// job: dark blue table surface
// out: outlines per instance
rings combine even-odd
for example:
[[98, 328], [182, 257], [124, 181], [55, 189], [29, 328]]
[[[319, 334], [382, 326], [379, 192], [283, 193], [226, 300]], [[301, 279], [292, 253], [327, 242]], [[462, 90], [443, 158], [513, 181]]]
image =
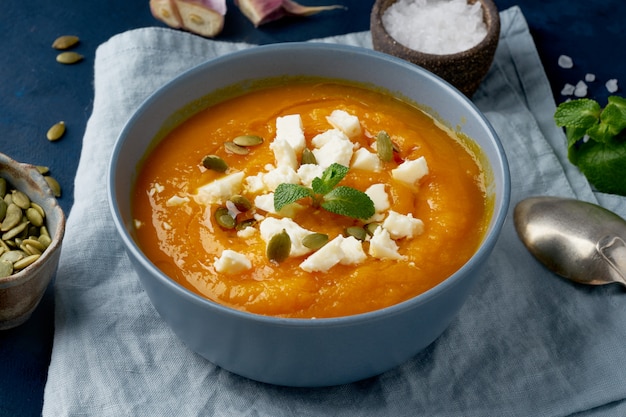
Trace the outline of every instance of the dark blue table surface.
[[[81, 149], [81, 141], [93, 103], [93, 65], [97, 46], [114, 35], [133, 28], [163, 25], [151, 16], [147, 0], [82, 1], [78, 0], [4, 0], [0, 21], [0, 151], [20, 161], [49, 166], [52, 174], [61, 184], [64, 193], [59, 200], [67, 215], [73, 205], [73, 181]], [[551, 85], [557, 104], [565, 99], [560, 92], [565, 83], [575, 84], [588, 73], [596, 74], [596, 81], [590, 84], [588, 96], [604, 103], [608, 94], [603, 84], [612, 77], [626, 83], [626, 60], [623, 55], [626, 48], [626, 2], [622, 0], [606, 0], [599, 2], [576, 0], [494, 0], [501, 11], [517, 4], [524, 12]], [[54, 300], [52, 284], [30, 320], [18, 328], [0, 332], [0, 416], [33, 416], [41, 414], [43, 394], [52, 347], [54, 327]], [[257, 44], [305, 40], [369, 29], [369, 14], [374, 0], [300, 0], [307, 5], [341, 3], [348, 7], [348, 12], [330, 12], [304, 19], [290, 18], [255, 29], [239, 12], [229, 0], [225, 28], [217, 39], [228, 41], [242, 41]], [[55, 62], [56, 51], [50, 47], [56, 36], [75, 33], [82, 40], [75, 50], [85, 56], [84, 62], [71, 66], [64, 66]], [[46, 130], [60, 119], [66, 122], [68, 133], [60, 140], [51, 144], [46, 138]], [[557, 60], [562, 53], [574, 58], [575, 68], [565, 69], [558, 67]]]

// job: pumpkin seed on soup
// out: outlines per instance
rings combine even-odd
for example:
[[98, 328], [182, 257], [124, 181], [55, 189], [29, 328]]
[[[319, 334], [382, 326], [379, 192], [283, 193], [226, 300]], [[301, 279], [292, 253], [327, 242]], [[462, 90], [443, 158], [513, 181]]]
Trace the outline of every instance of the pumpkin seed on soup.
[[392, 160], [393, 156], [393, 145], [390, 137], [386, 131], [380, 131], [376, 138], [376, 145], [377, 153], [381, 161], [388, 162]]
[[365, 229], [361, 227], [355, 226], [351, 226], [353, 227], [347, 227], [345, 231], [348, 236], [352, 236], [361, 241], [363, 241], [366, 239], [367, 233]]
[[256, 146], [262, 144], [264, 140], [263, 139], [262, 137], [255, 135], [240, 135], [242, 136], [235, 137], [232, 142], [237, 145], [243, 147], [247, 147]]
[[206, 168], [218, 172], [225, 172], [228, 168], [228, 166], [224, 160], [218, 156], [214, 155], [206, 155], [202, 161], [202, 165]]
[[301, 159], [301, 165], [310, 164], [317, 165], [317, 161], [315, 156], [311, 150], [307, 148], [306, 147], [303, 151]]
[[252, 207], [252, 203], [245, 197], [241, 195], [235, 195], [230, 198], [230, 201], [234, 204], [235, 208], [241, 212], [245, 212], [251, 209]]
[[271, 237], [267, 245], [266, 250], [266, 254], [269, 260], [275, 262], [280, 263], [288, 258], [291, 250], [291, 239], [287, 232], [283, 228], [282, 232], [276, 234]]
[[302, 245], [310, 249], [315, 250], [319, 249], [327, 243], [329, 239], [328, 235], [321, 233], [313, 233], [304, 237], [302, 241]]
[[233, 142], [225, 142], [224, 145], [226, 150], [231, 153], [239, 155], [246, 155], [249, 153], [249, 149], [248, 149]]

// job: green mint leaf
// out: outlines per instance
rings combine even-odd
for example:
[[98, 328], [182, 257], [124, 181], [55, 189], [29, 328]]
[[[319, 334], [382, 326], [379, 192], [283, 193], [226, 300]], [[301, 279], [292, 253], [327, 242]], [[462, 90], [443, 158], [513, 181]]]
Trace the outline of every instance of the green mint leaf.
[[608, 130], [612, 136], [618, 135], [622, 130], [626, 128], [626, 99], [618, 96], [610, 96], [608, 99], [608, 103], [602, 112], [600, 119], [602, 124], [606, 124], [609, 126]]
[[295, 202], [303, 198], [309, 197], [313, 197], [312, 191], [308, 188], [297, 184], [283, 183], [279, 184], [274, 193], [274, 207], [277, 212], [287, 205]]
[[571, 145], [585, 136], [588, 130], [593, 128], [598, 124], [602, 110], [600, 106], [595, 100], [587, 99], [578, 99], [562, 103], [558, 106], [555, 112], [554, 117], [557, 126], [565, 127], [568, 139], [568, 143]]
[[321, 207], [330, 212], [348, 217], [365, 220], [371, 218], [375, 213], [374, 204], [367, 194], [363, 192], [347, 186], [339, 186], [323, 196], [323, 201]]
[[602, 143], [590, 141], [586, 143], [581, 143], [569, 149], [568, 156], [570, 161], [579, 168], [589, 181], [598, 191], [611, 194], [626, 195], [626, 148], [626, 140], [622, 137], [612, 139], [606, 143]]
[[348, 167], [335, 163], [334, 163], [327, 168], [326, 168], [322, 174], [321, 178], [314, 178], [312, 185], [313, 192], [317, 194], [327, 194], [347, 175], [348, 171]]

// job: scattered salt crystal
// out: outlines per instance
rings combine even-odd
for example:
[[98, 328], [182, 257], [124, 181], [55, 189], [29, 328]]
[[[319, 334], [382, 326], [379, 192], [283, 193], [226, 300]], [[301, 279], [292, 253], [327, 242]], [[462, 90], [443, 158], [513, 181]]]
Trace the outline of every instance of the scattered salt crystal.
[[595, 74], [589, 73], [588, 72], [585, 76], [585, 81], [587, 82], [591, 82], [595, 81]]
[[575, 87], [574, 94], [576, 97], [586, 97], [588, 88], [585, 82], [581, 81], [579, 81], [576, 85]]
[[605, 85], [607, 89], [610, 93], [614, 93], [618, 90], [618, 86], [617, 79], [611, 79], [607, 81]]
[[483, 11], [480, 1], [471, 5], [465, 0], [399, 0], [386, 9], [382, 17], [383, 24], [388, 33], [398, 42], [411, 49], [432, 54], [449, 54], [461, 52], [475, 46], [485, 38], [487, 31], [483, 18]]
[[572, 58], [566, 55], [560, 55], [558, 59], [558, 65], [562, 68], [568, 69], [573, 67], [573, 62]]
[[563, 88], [561, 92], [561, 95], [565, 96], [569, 96], [573, 94], [575, 90], [575, 86], [571, 84], [567, 83], [566, 83]]

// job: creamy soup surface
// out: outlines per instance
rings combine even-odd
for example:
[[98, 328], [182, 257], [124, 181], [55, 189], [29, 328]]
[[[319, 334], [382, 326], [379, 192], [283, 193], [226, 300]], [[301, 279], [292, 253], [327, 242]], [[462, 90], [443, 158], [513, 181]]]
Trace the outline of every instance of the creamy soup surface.
[[[431, 289], [461, 267], [477, 251], [492, 212], [492, 202], [486, 192], [488, 180], [475, 144], [446, 130], [418, 108], [381, 92], [337, 82], [311, 80], [259, 89], [209, 107], [177, 126], [149, 153], [139, 171], [133, 198], [134, 231], [138, 244], [151, 261], [169, 277], [195, 293], [229, 307], [263, 315], [299, 318], [337, 317], [372, 311], [399, 303]], [[365, 220], [328, 212], [306, 197], [276, 213], [272, 194], [281, 183], [295, 183], [307, 187], [333, 162], [350, 168], [340, 184], [364, 192], [374, 204], [376, 214]], [[279, 262], [268, 258], [268, 241], [283, 230], [290, 236], [289, 257]], [[393, 143], [393, 157], [384, 162], [378, 152], [377, 136], [384, 130]], [[263, 143], [231, 149], [224, 145], [242, 134], [261, 138]], [[303, 238], [313, 233], [327, 235], [327, 245], [312, 249], [302, 245]], [[202, 163], [208, 154], [225, 164], [226, 170]], [[232, 204], [242, 196], [252, 207]], [[235, 227], [222, 222], [224, 213], [232, 218]], [[349, 227], [365, 230], [365, 235], [346, 232]]]

